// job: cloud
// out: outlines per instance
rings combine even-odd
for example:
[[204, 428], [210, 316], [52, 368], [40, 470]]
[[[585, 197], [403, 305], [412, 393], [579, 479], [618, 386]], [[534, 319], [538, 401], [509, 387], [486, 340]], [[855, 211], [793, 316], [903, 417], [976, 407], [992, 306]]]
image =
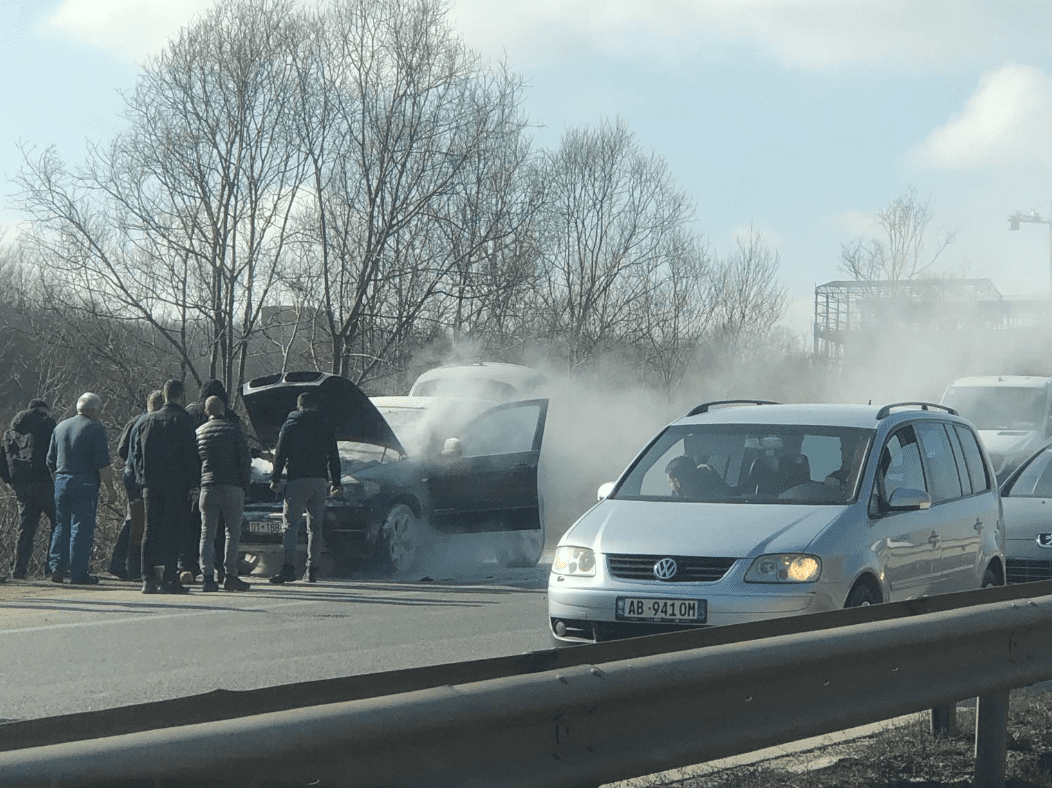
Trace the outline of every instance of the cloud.
[[205, 12], [214, 5], [213, 0], [112, 0], [65, 0], [36, 26], [40, 34], [51, 35], [123, 58], [129, 58], [139, 62], [147, 56], [161, 50], [180, 29], [198, 15]]
[[981, 80], [976, 91], [967, 101], [962, 111], [934, 131], [911, 152], [911, 157], [921, 165], [946, 169], [972, 169], [984, 167], [1024, 164], [1052, 164], [1052, 76], [1039, 69], [1024, 65], [1010, 64], [988, 73]]
[[453, 0], [450, 17], [471, 46], [498, 58], [505, 50], [512, 62], [521, 64], [528, 58], [556, 60], [586, 50], [629, 61], [716, 56], [729, 45], [750, 46], [786, 65], [809, 70], [831, 70], [847, 65], [898, 69], [904, 72], [918, 68], [937, 69], [979, 61], [1040, 58], [1052, 55], [1052, 39], [1045, 33], [1052, 25], [1052, 4], [1029, 3], [1024, 0], [974, 0], [965, 4], [955, 0], [853, 0], [665, 0], [659, 3], [641, 3], [636, 0], [505, 0], [498, 5], [490, 0]]

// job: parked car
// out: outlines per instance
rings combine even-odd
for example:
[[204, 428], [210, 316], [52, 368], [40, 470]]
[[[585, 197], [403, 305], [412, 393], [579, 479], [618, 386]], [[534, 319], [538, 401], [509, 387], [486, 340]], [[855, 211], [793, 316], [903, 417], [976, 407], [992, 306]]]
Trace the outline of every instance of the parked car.
[[615, 482], [600, 487], [600, 500], [567, 531], [556, 548], [548, 584], [548, 613], [552, 636], [559, 642], [592, 641], [699, 626], [729, 624], [903, 599], [1003, 583], [1004, 527], [993, 471], [973, 427], [951, 409], [925, 403], [903, 403], [878, 407], [851, 405], [788, 405], [735, 401], [700, 405], [656, 435]]
[[942, 404], [952, 408], [974, 424], [987, 451], [999, 482], [1003, 483], [1014, 469], [1052, 436], [1052, 377], [998, 375], [969, 377], [956, 380], [948, 386], [941, 400]]
[[411, 386], [409, 393], [411, 397], [433, 396], [474, 398], [498, 402], [514, 401], [542, 395], [548, 379], [540, 372], [530, 367], [500, 362], [480, 362], [476, 363], [440, 366], [422, 373]]
[[1052, 445], [1046, 445], [1030, 456], [1003, 484], [1001, 490], [1006, 532], [1006, 579], [1009, 584], [1052, 579]]
[[489, 407], [458, 425], [455, 434], [443, 435], [441, 451], [408, 453], [395, 431], [371, 400], [347, 378], [309, 370], [256, 378], [243, 386], [242, 398], [259, 446], [253, 465], [253, 485], [245, 507], [241, 549], [248, 554], [281, 551], [282, 500], [269, 489], [273, 452], [281, 426], [302, 391], [315, 391], [322, 412], [334, 425], [341, 457], [343, 494], [327, 501], [324, 528], [325, 553], [336, 571], [349, 571], [368, 561], [396, 575], [410, 570], [439, 534], [504, 534], [512, 544], [527, 543], [517, 532], [543, 535], [537, 487], [537, 469], [548, 406], [547, 399], [526, 400]]

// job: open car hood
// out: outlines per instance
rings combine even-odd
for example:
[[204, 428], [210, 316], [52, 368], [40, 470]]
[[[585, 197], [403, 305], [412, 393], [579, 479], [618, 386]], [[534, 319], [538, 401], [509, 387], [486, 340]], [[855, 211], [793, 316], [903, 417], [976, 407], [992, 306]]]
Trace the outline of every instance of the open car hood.
[[390, 426], [367, 396], [351, 381], [341, 376], [313, 371], [299, 371], [260, 377], [243, 384], [242, 397], [251, 424], [262, 445], [271, 449], [276, 445], [279, 432], [289, 413], [297, 408], [296, 401], [301, 392], [315, 392], [319, 402], [319, 409], [334, 427], [337, 441], [351, 441], [390, 448], [402, 454], [406, 453]]

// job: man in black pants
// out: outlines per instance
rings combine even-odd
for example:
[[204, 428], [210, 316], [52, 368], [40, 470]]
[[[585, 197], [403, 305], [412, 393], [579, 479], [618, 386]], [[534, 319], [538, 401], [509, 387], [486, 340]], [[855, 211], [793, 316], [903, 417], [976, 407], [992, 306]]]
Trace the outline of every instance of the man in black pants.
[[[15, 553], [11, 568], [13, 579], [25, 580], [41, 513], [48, 517], [53, 535], [56, 520], [54, 486], [51, 474], [46, 465], [47, 453], [56, 422], [50, 415], [48, 403], [41, 399], [32, 399], [27, 409], [16, 413], [0, 444], [0, 477], [13, 488], [18, 504], [18, 530]], [[0, 582], [6, 579], [0, 569]]]
[[[131, 451], [136, 483], [142, 488], [145, 508], [145, 524], [141, 562], [143, 581], [142, 593], [187, 593], [188, 589], [179, 583], [177, 576], [177, 561], [180, 547], [188, 538], [185, 532], [191, 521], [190, 496], [193, 489], [199, 486], [201, 469], [192, 419], [183, 406], [185, 395], [183, 382], [169, 379], [164, 386], [165, 404], [158, 411], [144, 415], [132, 429]], [[154, 566], [163, 564], [163, 582], [159, 589], [154, 572]]]

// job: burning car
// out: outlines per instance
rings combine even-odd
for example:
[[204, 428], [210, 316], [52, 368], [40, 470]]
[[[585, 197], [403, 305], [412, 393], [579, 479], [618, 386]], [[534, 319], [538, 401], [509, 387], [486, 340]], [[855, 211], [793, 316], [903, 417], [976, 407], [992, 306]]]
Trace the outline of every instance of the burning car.
[[[449, 402], [431, 410], [437, 418], [428, 418], [427, 437], [417, 430], [407, 451], [399, 435], [370, 398], [345, 377], [312, 371], [269, 375], [245, 383], [241, 396], [260, 447], [253, 461], [253, 484], [245, 506], [241, 540], [244, 553], [281, 552], [282, 500], [269, 489], [273, 452], [281, 426], [302, 392], [314, 391], [321, 411], [334, 426], [341, 458], [343, 494], [327, 501], [323, 530], [326, 554], [336, 571], [347, 572], [367, 562], [395, 575], [409, 571], [440, 536], [458, 534], [497, 534], [507, 547], [506, 563], [535, 563], [543, 543], [543, 529], [537, 483], [538, 465], [548, 407], [547, 399], [526, 400], [487, 407], [475, 402], [476, 413], [458, 422], [447, 417]], [[408, 437], [407, 425], [420, 421], [402, 415], [398, 428]], [[418, 397], [413, 406], [424, 415], [430, 409]]]

